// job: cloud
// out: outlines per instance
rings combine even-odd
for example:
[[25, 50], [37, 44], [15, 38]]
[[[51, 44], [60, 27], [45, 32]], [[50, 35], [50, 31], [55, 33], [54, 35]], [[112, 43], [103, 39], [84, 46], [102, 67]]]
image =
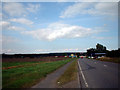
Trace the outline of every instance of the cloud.
[[4, 46], [4, 44], [8, 44], [18, 42], [20, 41], [16, 38], [10, 36], [6, 36], [2, 35], [2, 42]]
[[28, 7], [26, 9], [30, 12], [36, 13], [34, 12], [38, 11], [39, 7], [40, 9], [40, 4], [32, 5], [34, 4], [28, 4]]
[[12, 22], [14, 22], [24, 24], [29, 25], [33, 24], [33, 22], [25, 18], [14, 18], [9, 20]]
[[0, 23], [0, 27], [3, 27], [1, 28], [0, 29], [1, 30], [2, 28], [2, 30], [6, 29], [10, 26], [10, 22], [5, 21], [1, 21]]
[[1, 12], [0, 15], [0, 21], [1, 21], [3, 16]]
[[80, 50], [86, 51], [86, 49], [80, 48], [67, 48], [63, 49], [37, 49], [36, 48], [35, 53], [46, 53], [59, 52], [77, 52], [82, 51]]
[[[120, 0], [54, 0], [58, 2], [119, 2]], [[42, 0], [41, 0], [42, 1]], [[43, 0], [44, 1], [44, 0]]]
[[120, 0], [77, 0], [75, 1], [84, 2], [118, 2]]
[[26, 16], [26, 14], [28, 14], [30, 12], [37, 12], [40, 6], [39, 4], [28, 4], [26, 7], [24, 4], [16, 2], [12, 3], [14, 2], [7, 3], [9, 2], [7, 2], [3, 4], [3, 11], [5, 11], [8, 15], [13, 16]]
[[5, 21], [1, 21], [0, 24], [0, 26], [4, 27], [8, 27], [10, 24], [10, 22]]
[[21, 31], [25, 30], [25, 29], [21, 27], [13, 26], [10, 22], [6, 21], [1, 21], [0, 23], [0, 27], [3, 27], [1, 28], [0, 29], [4, 30], [8, 30]]
[[[120, 0], [35, 0], [35, 2], [118, 2]], [[18, 3], [19, 2], [28, 2], [29, 1], [26, 0], [17, 0]], [[6, 2], [12, 2], [17, 1], [15, 0], [3, 0]], [[33, 0], [29, 0], [30, 3], [31, 2], [33, 2]]]
[[96, 31], [98, 30], [93, 30], [90, 28], [86, 28], [81, 26], [71, 25], [59, 23], [53, 23], [51, 24], [46, 28], [36, 30], [30, 31], [23, 31], [22, 34], [31, 35], [31, 36], [40, 40], [43, 40], [52, 41], [59, 38], [69, 38], [67, 39], [72, 38], [79, 38], [88, 36], [92, 34], [101, 32], [100, 30]]
[[2, 53], [13, 53], [17, 54], [18, 52], [18, 54], [23, 53], [28, 53], [32, 52], [32, 49], [29, 49], [28, 45], [27, 47], [25, 46], [24, 45], [21, 39], [16, 37], [3, 35], [1, 36], [0, 37], [1, 39], [2, 37], [2, 41], [0, 41], [0, 42], [2, 45]]
[[26, 29], [24, 28], [15, 26], [12, 26], [8, 27], [8, 30], [20, 31], [24, 31]]
[[3, 7], [3, 9], [5, 12], [11, 16], [18, 16], [23, 15], [27, 13], [24, 7], [21, 3], [5, 3]]
[[102, 3], [104, 2], [100, 3], [101, 2], [97, 3], [86, 3], [82, 2], [84, 3], [76, 3], [70, 6], [69, 6], [62, 12], [60, 17], [63, 18], [67, 18], [72, 17], [83, 14], [87, 14], [95, 16], [99, 15], [106, 16], [110, 16], [111, 17], [116, 16], [118, 11], [117, 12], [118, 5], [117, 4], [119, 3]]

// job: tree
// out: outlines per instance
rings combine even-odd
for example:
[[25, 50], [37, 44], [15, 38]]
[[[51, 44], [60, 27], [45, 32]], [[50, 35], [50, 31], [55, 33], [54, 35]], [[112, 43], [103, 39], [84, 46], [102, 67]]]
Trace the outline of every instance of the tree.
[[96, 51], [99, 52], [106, 52], [106, 47], [98, 43], [97, 43], [96, 47]]
[[93, 48], [87, 49], [87, 55], [89, 56], [93, 55], [91, 56], [96, 56], [93, 54], [98, 53], [106, 53], [107, 52], [106, 47], [98, 43], [97, 42], [96, 48]]
[[117, 50], [107, 51], [107, 52], [106, 56], [109, 57], [120, 57], [120, 48]]
[[95, 48], [91, 48], [87, 50], [87, 55], [90, 56], [91, 56], [91, 54], [96, 52], [96, 49]]

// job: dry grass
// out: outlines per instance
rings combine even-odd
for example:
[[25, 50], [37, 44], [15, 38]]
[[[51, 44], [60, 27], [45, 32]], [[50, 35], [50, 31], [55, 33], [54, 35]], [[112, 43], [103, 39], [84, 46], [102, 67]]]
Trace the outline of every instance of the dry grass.
[[120, 63], [120, 57], [113, 58], [109, 57], [104, 57], [97, 59], [97, 60], [110, 62], [119, 63]]
[[69, 82], [77, 79], [77, 60], [73, 61], [64, 73], [58, 78], [57, 83], [57, 84], [61, 86], [62, 85], [63, 85]]

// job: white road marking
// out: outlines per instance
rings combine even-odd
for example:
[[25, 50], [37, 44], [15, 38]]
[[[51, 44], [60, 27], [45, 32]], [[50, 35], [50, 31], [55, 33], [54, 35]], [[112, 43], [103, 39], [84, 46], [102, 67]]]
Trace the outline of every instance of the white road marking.
[[78, 62], [79, 68], [81, 72], [84, 82], [86, 87], [88, 87], [88, 85], [86, 81], [85, 77], [82, 71], [82, 69], [80, 65], [79, 60]]
[[104, 67], [107, 67], [107, 65], [104, 65]]

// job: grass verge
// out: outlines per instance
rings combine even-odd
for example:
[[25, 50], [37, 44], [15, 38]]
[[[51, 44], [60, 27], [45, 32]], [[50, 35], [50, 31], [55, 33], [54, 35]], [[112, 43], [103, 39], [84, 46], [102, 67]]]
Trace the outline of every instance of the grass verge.
[[21, 62], [23, 63], [17, 62], [12, 62], [10, 63], [6, 62], [8, 63], [3, 63], [2, 69], [4, 70], [7, 69], [17, 68], [24, 67], [35, 66], [35, 65], [44, 63], [46, 62], [41, 61], [39, 62]]
[[[5, 88], [28, 88], [37, 83], [42, 79], [46, 77], [46, 75], [54, 71], [65, 64], [71, 61], [73, 59], [69, 59], [65, 60], [57, 61], [46, 63], [37, 64], [33, 66], [29, 65], [29, 67], [23, 67], [8, 69], [2, 70], [2, 87]], [[7, 65], [9, 66], [11, 66], [13, 65], [10, 63], [11, 65]], [[15, 62], [14, 65], [16, 65]], [[21, 63], [17, 64], [20, 65], [20, 64]], [[23, 66], [23, 61], [22, 64]]]
[[2, 67], [6, 67], [4, 68], [15, 66], [24, 65], [24, 66], [29, 64], [40, 63], [44, 61], [34, 61], [32, 62], [2, 62]]
[[65, 84], [69, 82], [77, 79], [77, 70], [78, 72], [77, 67], [77, 59], [73, 61], [67, 69], [58, 79], [56, 83], [60, 86]]
[[115, 58], [105, 57], [101, 57], [103, 58], [99, 58], [95, 60], [105, 61], [109, 62], [120, 63], [120, 56], [119, 58]]

